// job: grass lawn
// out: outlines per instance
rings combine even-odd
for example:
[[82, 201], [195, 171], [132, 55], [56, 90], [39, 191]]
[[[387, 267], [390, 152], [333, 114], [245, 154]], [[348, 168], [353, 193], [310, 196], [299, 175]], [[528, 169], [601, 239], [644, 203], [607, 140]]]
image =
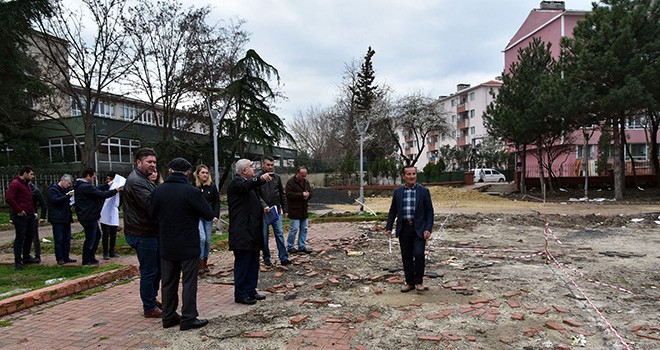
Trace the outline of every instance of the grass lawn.
[[[42, 288], [48, 285], [59, 283], [64, 280], [69, 280], [122, 267], [116, 264], [100, 268], [94, 268], [78, 266], [74, 267], [68, 267], [37, 265], [24, 265], [24, 271], [15, 271], [13, 265], [0, 265], [0, 299], [32, 290]], [[310, 220], [317, 222], [339, 221], [382, 220], [387, 217], [380, 213], [378, 217], [368, 214], [357, 215], [353, 214], [339, 214], [320, 217], [310, 213]], [[223, 224], [223, 233], [211, 235], [213, 249], [227, 249], [228, 239], [227, 226]], [[135, 251], [126, 243], [124, 232], [120, 230], [117, 235], [116, 250], [120, 255], [134, 255]], [[71, 250], [71, 255], [81, 255], [83, 243], [85, 236], [83, 231], [72, 233]], [[42, 254], [54, 254], [53, 237], [42, 233], [40, 237]], [[0, 226], [5, 225], [10, 227], [4, 229], [13, 229], [13, 225], [9, 224], [9, 216], [6, 210], [0, 209]], [[0, 245], [0, 252], [8, 254], [13, 253], [13, 242], [8, 242]], [[289, 218], [283, 218], [283, 228], [286, 234], [290, 222]], [[223, 214], [223, 221], [228, 222], [228, 216]], [[101, 246], [96, 255], [101, 255]], [[44, 238], [49, 242], [43, 242]]]
[[20, 271], [15, 271], [13, 265], [0, 265], [0, 299], [4, 299], [16, 294], [21, 294], [29, 291], [38, 289], [67, 280], [71, 280], [93, 274], [116, 269], [122, 266], [117, 264], [113, 264], [104, 267], [96, 268], [79, 266], [71, 267], [36, 265], [24, 265], [24, 270]]

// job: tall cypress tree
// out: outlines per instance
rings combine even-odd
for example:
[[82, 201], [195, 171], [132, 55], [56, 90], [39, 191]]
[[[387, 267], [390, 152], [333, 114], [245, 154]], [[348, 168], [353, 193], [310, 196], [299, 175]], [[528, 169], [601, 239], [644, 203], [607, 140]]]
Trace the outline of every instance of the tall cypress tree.
[[358, 78], [355, 84], [351, 89], [353, 93], [353, 102], [356, 110], [368, 111], [373, 105], [378, 96], [378, 91], [379, 87], [376, 85], [372, 85], [375, 79], [375, 73], [371, 59], [374, 56], [375, 52], [371, 47], [369, 47], [365, 56], [364, 57], [364, 61], [361, 65], [361, 69], [358, 73]]

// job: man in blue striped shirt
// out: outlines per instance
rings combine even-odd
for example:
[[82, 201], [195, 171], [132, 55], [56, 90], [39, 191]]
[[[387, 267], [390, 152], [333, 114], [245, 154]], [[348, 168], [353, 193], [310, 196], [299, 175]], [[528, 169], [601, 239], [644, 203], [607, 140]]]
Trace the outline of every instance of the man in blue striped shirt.
[[434, 213], [429, 190], [416, 182], [418, 172], [414, 166], [408, 165], [403, 168], [404, 186], [398, 188], [394, 191], [386, 226], [387, 237], [392, 237], [392, 227], [396, 218], [396, 235], [399, 239], [406, 284], [400, 291], [405, 293], [415, 289], [422, 291], [429, 289], [422, 284], [425, 266], [425, 252], [426, 240], [430, 239], [434, 218]]

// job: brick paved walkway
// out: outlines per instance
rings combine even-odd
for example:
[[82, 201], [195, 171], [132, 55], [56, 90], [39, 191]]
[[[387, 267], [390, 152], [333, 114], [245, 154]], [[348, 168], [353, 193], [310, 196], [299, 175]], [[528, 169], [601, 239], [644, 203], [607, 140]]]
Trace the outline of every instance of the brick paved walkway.
[[[169, 344], [161, 339], [164, 332], [179, 332], [176, 328], [164, 330], [159, 319], [147, 319], [142, 316], [142, 308], [139, 296], [139, 281], [136, 277], [127, 283], [115, 285], [95, 294], [81, 298], [60, 299], [9, 315], [3, 320], [11, 320], [10, 326], [0, 328], [0, 349], [60, 349], [64, 350], [93, 349], [99, 350], [136, 348], [147, 349], [167, 347]], [[234, 303], [233, 296], [233, 286], [200, 282], [198, 292], [198, 308], [201, 318], [211, 319], [222, 316], [237, 315], [248, 311], [251, 307]], [[323, 323], [315, 330], [306, 330], [288, 344], [288, 348], [299, 348], [304, 341], [306, 346], [318, 349], [349, 349], [348, 341], [355, 333], [355, 329], [349, 329], [345, 324], [331, 323]], [[351, 236], [356, 232], [346, 228], [352, 224], [334, 224], [344, 226], [343, 230], [315, 230], [315, 234], [309, 244], [316, 249], [322, 249], [329, 241]], [[210, 261], [219, 270], [231, 268], [234, 256], [229, 252], [221, 252], [212, 255]], [[274, 242], [271, 238], [271, 250], [276, 249]]]

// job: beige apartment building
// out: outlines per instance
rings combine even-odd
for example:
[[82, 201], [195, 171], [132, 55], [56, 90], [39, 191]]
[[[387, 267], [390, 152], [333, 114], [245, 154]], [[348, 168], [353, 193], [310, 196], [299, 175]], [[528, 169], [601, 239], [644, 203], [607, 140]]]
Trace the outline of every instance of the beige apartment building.
[[[452, 147], [456, 146], [465, 150], [480, 144], [488, 135], [483, 120], [483, 115], [488, 105], [495, 99], [502, 83], [498, 81], [493, 80], [474, 86], [467, 84], [458, 84], [456, 91], [447, 96], [440, 96], [438, 100], [440, 107], [444, 112], [443, 114], [453, 129], [449, 137], [431, 133], [422, 149], [417, 143], [409, 130], [397, 130], [406, 156], [415, 157], [421, 148], [421, 156], [415, 165], [418, 169], [423, 169], [428, 162], [434, 163], [438, 161], [439, 149], [446, 145]], [[460, 169], [447, 169], [451, 171]]]

